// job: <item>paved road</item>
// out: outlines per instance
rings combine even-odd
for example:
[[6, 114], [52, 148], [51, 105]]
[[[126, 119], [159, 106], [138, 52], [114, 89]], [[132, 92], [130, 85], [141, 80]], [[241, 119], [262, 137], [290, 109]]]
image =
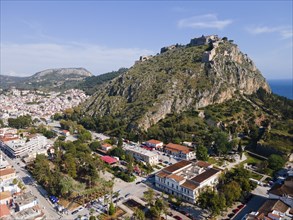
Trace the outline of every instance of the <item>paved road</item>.
[[41, 188], [41, 186], [37, 185], [35, 180], [33, 178], [24, 167], [26, 165], [19, 159], [12, 159], [5, 155], [5, 159], [13, 166], [16, 171], [19, 178], [21, 179], [26, 178], [24, 179], [31, 180], [29, 182], [34, 184], [26, 185], [26, 191], [31, 191], [33, 195], [37, 197], [38, 199], [39, 205], [43, 210], [48, 219], [58, 219], [62, 216], [55, 211], [53, 205], [49, 202], [50, 201], [43, 196], [42, 196], [38, 188]]
[[246, 205], [233, 219], [234, 220], [241, 220], [244, 216], [252, 211], [257, 211], [265, 201], [266, 199], [265, 197], [254, 195], [252, 198]]

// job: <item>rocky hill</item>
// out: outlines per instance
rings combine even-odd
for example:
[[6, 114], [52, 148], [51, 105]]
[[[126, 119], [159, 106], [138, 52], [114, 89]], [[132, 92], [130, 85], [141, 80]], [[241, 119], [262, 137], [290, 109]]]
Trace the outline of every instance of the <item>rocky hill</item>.
[[128, 129], [136, 129], [145, 130], [170, 114], [193, 110], [218, 103], [222, 103], [230, 99], [252, 94], [261, 88], [270, 93], [270, 89], [264, 78], [256, 67], [251, 59], [240, 51], [237, 45], [225, 38], [221, 39], [213, 35], [212, 36], [193, 38], [188, 45], [174, 45], [162, 48], [161, 53], [155, 56], [142, 56], [139, 61], [126, 72], [113, 80], [107, 83], [88, 100], [83, 106], [83, 110], [87, 115], [96, 117], [111, 116], [121, 120], [127, 125]]
[[1, 82], [0, 87], [5, 89], [13, 86], [19, 89], [30, 89], [57, 90], [61, 89], [61, 90], [73, 88], [86, 78], [93, 76], [90, 72], [83, 68], [59, 68], [57, 69], [50, 69], [39, 72], [29, 77], [17, 77], [5, 76], [1, 75]]

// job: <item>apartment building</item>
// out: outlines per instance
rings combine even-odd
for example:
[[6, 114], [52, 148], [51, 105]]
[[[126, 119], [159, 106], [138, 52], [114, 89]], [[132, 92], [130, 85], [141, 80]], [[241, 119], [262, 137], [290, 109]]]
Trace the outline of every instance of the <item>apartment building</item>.
[[140, 147], [127, 145], [124, 145], [124, 149], [126, 150], [126, 153], [131, 154], [136, 160], [148, 163], [151, 165], [156, 165], [158, 162], [158, 154], [155, 153], [151, 151], [144, 149]]
[[37, 135], [35, 136], [30, 138], [28, 141], [24, 139], [19, 139], [19, 138], [12, 140], [5, 141], [1, 143], [1, 147], [12, 157], [21, 157], [28, 156], [35, 153], [36, 152], [40, 152], [48, 143], [48, 139], [45, 137], [41, 135]]

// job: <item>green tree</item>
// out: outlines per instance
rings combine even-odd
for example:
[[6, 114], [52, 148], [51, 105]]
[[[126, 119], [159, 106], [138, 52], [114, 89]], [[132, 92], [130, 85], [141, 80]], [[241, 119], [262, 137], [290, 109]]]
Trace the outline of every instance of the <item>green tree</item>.
[[233, 181], [229, 183], [224, 185], [222, 189], [222, 191], [225, 197], [227, 205], [230, 206], [237, 200], [239, 200], [241, 196], [241, 188], [237, 181]]
[[13, 118], [8, 118], [8, 124], [9, 126], [17, 129], [26, 128], [32, 125], [32, 119], [30, 115], [23, 115], [25, 116], [20, 116], [15, 119]]
[[0, 119], [0, 128], [3, 128], [4, 127], [4, 123], [2, 119]]
[[116, 211], [115, 208], [114, 204], [111, 202], [109, 208], [109, 215], [113, 215], [115, 212]]
[[58, 186], [59, 188], [60, 195], [65, 198], [67, 198], [71, 195], [73, 186], [73, 180], [69, 177], [63, 176], [65, 177], [62, 177], [60, 181]]
[[12, 183], [15, 185], [17, 185], [18, 181], [16, 178], [12, 180], [14, 181]]
[[65, 141], [66, 137], [67, 136], [60, 135], [62, 136], [58, 136], [58, 140], [63, 141]]
[[167, 220], [168, 206], [168, 205], [166, 201], [163, 196], [162, 197], [157, 199], [155, 203], [155, 206], [160, 210], [160, 214], [161, 212], [165, 214]]
[[160, 215], [161, 210], [160, 210], [155, 206], [151, 206], [150, 208], [150, 212], [153, 218], [151, 219], [157, 219]]
[[90, 220], [96, 220], [96, 217], [91, 215], [89, 219]]
[[89, 141], [92, 140], [92, 136], [90, 132], [86, 130], [84, 131], [78, 135], [78, 139], [83, 142], [85, 141]]
[[135, 219], [136, 220], [145, 220], [145, 214], [141, 209], [137, 208], [135, 208], [134, 215], [133, 215]]
[[221, 131], [219, 131], [215, 133], [213, 138], [214, 140], [214, 149], [217, 154], [221, 156], [221, 155], [226, 154], [229, 150], [228, 145], [229, 147], [228, 142], [228, 135], [225, 133]]
[[284, 166], [286, 162], [282, 156], [274, 154], [273, 154], [269, 156], [268, 160], [268, 164], [269, 168], [270, 168], [275, 171], [277, 171], [284, 167]]
[[93, 142], [89, 145], [89, 146], [92, 151], [96, 151], [97, 149], [101, 148], [101, 143], [99, 141], [95, 141]]
[[198, 145], [196, 148], [196, 156], [198, 160], [200, 160], [207, 161], [208, 159], [208, 150], [205, 146], [201, 145]]
[[125, 159], [127, 162], [127, 167], [126, 165], [127, 171], [127, 173], [130, 175], [132, 175], [134, 168], [133, 163], [134, 165], [134, 159], [132, 155], [128, 154], [126, 154], [126, 158]]
[[77, 176], [77, 172], [76, 163], [74, 157], [72, 153], [67, 153], [66, 152], [64, 161], [65, 163], [65, 168], [67, 172], [72, 178], [76, 178]]
[[148, 206], [151, 207], [149, 206], [153, 205], [154, 198], [155, 194], [153, 189], [152, 188], [148, 188], [148, 190], [144, 193], [144, 197], [147, 202]]
[[118, 144], [117, 145], [118, 147], [122, 147], [123, 143], [123, 141], [121, 135], [120, 135], [118, 139]]

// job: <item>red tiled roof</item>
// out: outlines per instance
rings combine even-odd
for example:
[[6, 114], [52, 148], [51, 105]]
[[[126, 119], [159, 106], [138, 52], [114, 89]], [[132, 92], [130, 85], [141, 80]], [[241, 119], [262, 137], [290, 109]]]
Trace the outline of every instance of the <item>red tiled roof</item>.
[[192, 151], [191, 149], [185, 146], [184, 146], [177, 144], [170, 143], [168, 144], [167, 144], [165, 149], [168, 150], [173, 151], [180, 152], [180, 151], [186, 154]]
[[213, 168], [211, 168], [198, 175], [192, 178], [191, 180], [195, 182], [200, 183], [211, 177], [217, 173], [221, 171], [220, 170]]
[[175, 180], [176, 182], [180, 182], [180, 181], [184, 180], [184, 177], [174, 174], [170, 174], [172, 175], [168, 175], [167, 178], [171, 178]]
[[105, 143], [101, 145], [103, 146], [101, 147], [111, 147], [113, 146], [107, 143]]
[[179, 161], [179, 162], [169, 166], [163, 169], [163, 171], [170, 173], [172, 173], [178, 170], [191, 164], [193, 163], [191, 161], [183, 160], [181, 161]]
[[5, 204], [1, 204], [0, 207], [0, 218], [2, 218], [2, 217], [10, 215], [10, 212], [8, 208]]
[[159, 172], [155, 175], [161, 178], [163, 178], [169, 175], [170, 174], [163, 171], [161, 171]]
[[15, 170], [11, 168], [8, 168], [0, 170], [0, 176], [5, 176], [10, 174], [15, 173]]
[[150, 140], [149, 140], [146, 142], [153, 144], [159, 144], [163, 142], [158, 140], [152, 139]]
[[117, 162], [118, 161], [114, 158], [109, 156], [102, 156], [101, 159], [105, 162], [109, 164], [112, 164]]
[[189, 180], [187, 180], [180, 186], [186, 188], [193, 190], [196, 189], [199, 185]]
[[8, 191], [3, 191], [5, 192], [0, 192], [0, 200], [3, 200], [11, 197], [11, 193]]
[[19, 140], [19, 137], [7, 137], [3, 136], [5, 137], [1, 138], [0, 139], [3, 143], [4, 142], [15, 140]]
[[208, 163], [203, 161], [198, 161], [197, 160], [196, 165], [200, 167], [205, 167], [206, 168], [212, 165]]

